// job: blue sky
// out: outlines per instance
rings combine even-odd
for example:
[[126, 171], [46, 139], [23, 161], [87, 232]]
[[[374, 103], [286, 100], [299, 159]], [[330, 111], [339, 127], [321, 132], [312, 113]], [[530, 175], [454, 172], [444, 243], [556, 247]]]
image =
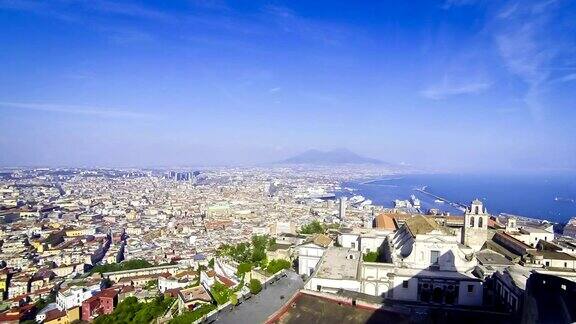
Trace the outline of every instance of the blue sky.
[[565, 0], [518, 1], [460, 0], [434, 1], [221, 1], [217, 0], [125, 1], [54, 0], [50, 1], [0, 0], [0, 165], [140, 166], [257, 163], [282, 159], [307, 149], [346, 148], [370, 157], [432, 169], [449, 170], [576, 170], [576, 2]]

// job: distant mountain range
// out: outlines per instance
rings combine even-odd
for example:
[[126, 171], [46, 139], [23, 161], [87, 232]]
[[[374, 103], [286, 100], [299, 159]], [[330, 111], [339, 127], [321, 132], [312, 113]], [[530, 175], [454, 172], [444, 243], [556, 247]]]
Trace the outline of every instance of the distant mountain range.
[[281, 164], [299, 164], [322, 165], [354, 164], [362, 164], [385, 165], [389, 163], [376, 159], [364, 157], [345, 149], [339, 149], [327, 151], [323, 151], [312, 149], [279, 162]]

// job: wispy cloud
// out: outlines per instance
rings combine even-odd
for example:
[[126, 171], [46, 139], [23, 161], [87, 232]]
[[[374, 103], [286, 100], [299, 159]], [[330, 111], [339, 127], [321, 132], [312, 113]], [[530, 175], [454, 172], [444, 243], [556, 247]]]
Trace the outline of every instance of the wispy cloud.
[[57, 18], [63, 18], [67, 19], [87, 13], [96, 13], [114, 15], [119, 15], [159, 21], [171, 21], [173, 17], [166, 13], [143, 6], [139, 4], [127, 2], [78, 0], [74, 1], [64, 0], [44, 1], [22, 0], [0, 0], [0, 8], [5, 9], [34, 12], [34, 13], [54, 16]]
[[138, 41], [150, 41], [154, 37], [148, 33], [133, 26], [129, 27], [125, 24], [107, 18], [130, 18], [153, 21], [157, 23], [172, 23], [178, 20], [177, 16], [150, 8], [139, 4], [128, 2], [99, 1], [79, 0], [72, 1], [68, 0], [41, 1], [23, 0], [0, 0], [0, 10], [10, 10], [26, 12], [84, 26], [101, 33], [116, 42], [123, 43], [130, 43]]
[[572, 81], [572, 74], [564, 75], [558, 75], [558, 71], [574, 71], [576, 46], [576, 39], [565, 36], [576, 31], [574, 16], [567, 20], [566, 13], [564, 9], [571, 1], [553, 0], [531, 1], [513, 0], [503, 1], [445, 0], [443, 8], [447, 9], [464, 5], [485, 5], [488, 17], [494, 17], [487, 20], [480, 34], [493, 40], [495, 52], [502, 62], [503, 70], [515, 76], [525, 84], [526, 88], [522, 99], [535, 120], [541, 119], [543, 113], [546, 106], [545, 94], [551, 89], [551, 82], [565, 82]]
[[439, 100], [458, 95], [463, 95], [478, 94], [487, 90], [491, 87], [491, 83], [482, 81], [480, 82], [455, 83], [447, 81], [445, 77], [443, 82], [438, 85], [432, 86], [422, 91], [421, 90], [421, 95], [426, 98], [434, 100]]
[[84, 9], [108, 14], [121, 15], [157, 21], [169, 22], [174, 20], [174, 16], [168, 14], [157, 10], [150, 9], [141, 5], [138, 5], [133, 3], [105, 1], [80, 1], [76, 3], [81, 4]]
[[451, 8], [454, 7], [470, 5], [480, 2], [480, 0], [447, 0], [442, 4], [441, 8], [446, 10]]
[[543, 101], [542, 96], [550, 82], [554, 69], [558, 67], [557, 58], [566, 55], [572, 45], [568, 45], [557, 39], [549, 32], [555, 22], [553, 18], [560, 8], [557, 0], [550, 0], [537, 2], [520, 6], [515, 3], [506, 3], [489, 29], [493, 31], [498, 52], [506, 69], [521, 79], [527, 86], [527, 90], [524, 96], [524, 100], [535, 119], [540, 119], [545, 105]]
[[[349, 28], [343, 25], [336, 24], [332, 24], [322, 21], [308, 19], [300, 15], [291, 9], [286, 7], [273, 5], [269, 5], [264, 8], [262, 17], [270, 22], [274, 27], [279, 28], [283, 33], [292, 34], [305, 39], [309, 39], [315, 42], [320, 42], [325, 45], [341, 45], [346, 40], [350, 40], [353, 34], [350, 32]], [[360, 34], [356, 33], [353, 37], [360, 37]]]
[[559, 78], [557, 80], [561, 82], [565, 82], [576, 81], [576, 73], [572, 73]]
[[0, 102], [0, 107], [11, 109], [27, 110], [49, 112], [67, 114], [92, 116], [106, 118], [119, 118], [138, 119], [153, 118], [154, 116], [150, 114], [142, 113], [131, 111], [107, 108], [105, 107], [85, 106], [81, 105], [67, 105], [44, 103], [5, 102]]

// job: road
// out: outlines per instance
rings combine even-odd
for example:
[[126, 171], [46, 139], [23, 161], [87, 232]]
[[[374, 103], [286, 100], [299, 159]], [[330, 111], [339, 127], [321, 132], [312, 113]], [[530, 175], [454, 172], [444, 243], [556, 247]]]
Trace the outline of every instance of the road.
[[259, 294], [242, 303], [229, 312], [221, 313], [215, 323], [224, 324], [249, 324], [262, 323], [271, 315], [289, 300], [291, 296], [303, 287], [303, 281], [297, 274], [292, 271], [288, 271], [286, 277], [281, 279], [266, 289], [262, 290]]

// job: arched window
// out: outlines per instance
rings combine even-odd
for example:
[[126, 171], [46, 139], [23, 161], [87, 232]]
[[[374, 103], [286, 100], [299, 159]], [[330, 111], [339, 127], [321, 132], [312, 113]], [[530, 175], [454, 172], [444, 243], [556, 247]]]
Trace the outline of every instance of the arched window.
[[475, 214], [479, 214], [479, 206], [475, 206]]
[[478, 227], [482, 228], [483, 226], [483, 219], [484, 218], [480, 217], [478, 223]]
[[470, 227], [474, 227], [474, 217], [470, 217]]

